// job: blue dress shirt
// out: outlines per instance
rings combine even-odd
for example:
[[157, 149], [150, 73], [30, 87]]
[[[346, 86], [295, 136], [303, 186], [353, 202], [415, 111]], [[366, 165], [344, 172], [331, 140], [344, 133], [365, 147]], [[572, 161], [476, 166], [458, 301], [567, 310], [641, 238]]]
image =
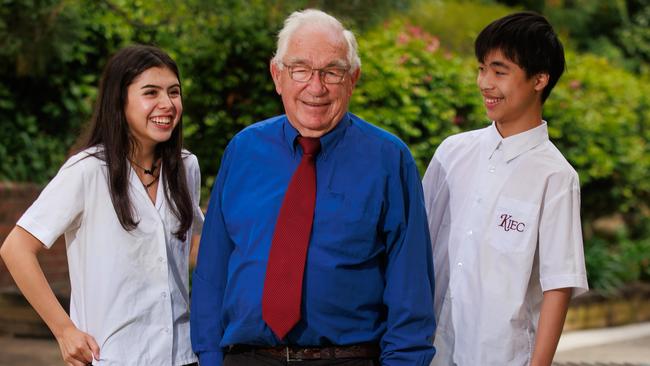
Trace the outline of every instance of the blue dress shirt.
[[321, 150], [316, 159], [317, 193], [313, 224], [304, 275], [301, 320], [281, 342], [262, 319], [261, 302], [268, 257], [277, 216], [290, 178], [301, 160], [302, 150], [295, 141], [298, 133], [283, 114], [248, 127], [234, 137], [227, 147], [210, 199], [200, 244], [197, 267], [193, 275], [191, 318], [192, 345], [203, 366], [222, 365], [224, 347], [235, 344], [270, 346], [285, 344], [305, 346], [322, 345], [346, 345], [374, 341], [380, 344], [382, 365], [428, 366], [434, 354], [432, 339], [435, 328], [433, 309], [434, 282], [431, 248], [420, 180], [415, 163], [406, 145], [394, 136], [348, 113], [333, 130], [321, 137]]

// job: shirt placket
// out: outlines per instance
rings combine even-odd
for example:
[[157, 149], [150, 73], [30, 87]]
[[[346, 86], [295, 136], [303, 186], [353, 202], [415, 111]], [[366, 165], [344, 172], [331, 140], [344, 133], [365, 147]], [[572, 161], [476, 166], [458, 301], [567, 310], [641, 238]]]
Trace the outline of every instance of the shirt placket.
[[498, 191], [504, 168], [503, 163], [503, 152], [500, 145], [495, 150], [487, 159], [477, 165], [479, 172], [471, 190], [472, 194], [468, 197], [465, 206], [466, 218], [462, 233], [462, 246], [458, 251], [453, 265], [457, 273], [463, 273], [463, 267], [472, 266], [469, 268], [476, 268], [479, 250], [478, 245], [480, 245], [484, 236], [485, 226], [485, 218], [489, 216], [488, 210], [492, 207], [490, 200], [491, 192]]
[[[151, 277], [157, 279], [153, 285], [155, 289], [152, 295], [156, 297], [150, 300], [157, 314], [153, 316], [155, 327], [149, 328], [151, 333], [141, 335], [152, 340], [149, 355], [166, 355], [163, 359], [156, 358], [149, 361], [153, 363], [163, 365], [171, 365], [172, 360], [173, 334], [171, 295], [169, 282], [170, 276], [168, 265], [167, 244], [169, 238], [167, 236], [169, 231], [165, 224], [165, 217], [166, 205], [158, 200], [157, 208], [150, 201], [145, 201], [140, 209], [143, 215], [148, 216], [149, 220], [140, 220], [152, 226], [154, 234], [148, 238], [154, 243], [143, 243], [139, 245], [155, 245], [154, 252], [150, 252], [151, 258], [143, 259], [149, 262], [151, 267], [157, 274]], [[157, 194], [163, 194], [160, 189]]]
[[167, 247], [172, 240], [168, 236], [172, 234], [170, 228], [165, 225], [170, 222], [170, 217], [171, 213], [166, 208], [166, 201], [162, 200], [156, 209], [157, 227], [155, 232], [159, 243], [164, 243], [158, 247], [159, 255], [157, 259], [157, 267], [165, 281], [159, 285], [162, 289], [159, 300], [163, 315], [164, 323], [161, 324], [162, 330], [162, 335], [159, 354], [167, 354], [166, 360], [160, 360], [161, 364], [172, 364], [173, 360], [173, 325], [172, 294], [170, 280], [173, 276], [170, 272], [168, 254], [172, 252]]
[[[476, 295], [472, 284], [480, 283], [481, 277], [479, 261], [480, 246], [485, 244], [486, 229], [490, 215], [490, 211], [495, 203], [494, 192], [499, 192], [505, 178], [507, 168], [503, 159], [503, 149], [500, 142], [495, 150], [476, 165], [477, 173], [474, 182], [469, 190], [472, 194], [467, 197], [464, 206], [465, 219], [458, 239], [459, 246], [454, 257], [450, 258], [451, 278], [450, 289], [455, 290], [449, 295], [452, 303], [452, 318], [456, 318], [453, 323], [460, 326], [456, 326], [455, 349], [473, 349], [472, 344], [478, 344], [474, 339], [480, 335], [469, 330], [474, 328], [474, 324], [463, 324], [461, 320], [461, 313], [469, 310], [463, 302], [472, 302]], [[476, 355], [465, 354], [468, 360], [474, 359]]]

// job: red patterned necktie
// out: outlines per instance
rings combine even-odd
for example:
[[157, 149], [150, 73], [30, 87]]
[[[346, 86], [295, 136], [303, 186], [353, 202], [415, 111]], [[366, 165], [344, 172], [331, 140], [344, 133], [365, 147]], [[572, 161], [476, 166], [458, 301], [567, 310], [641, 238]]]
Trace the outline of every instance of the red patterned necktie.
[[312, 227], [316, 193], [316, 183], [315, 158], [320, 149], [320, 142], [318, 138], [308, 138], [299, 136], [297, 139], [303, 150], [303, 157], [290, 181], [277, 219], [267, 266], [262, 302], [262, 314], [265, 321], [278, 338], [282, 339], [300, 319], [301, 298], [303, 277], [307, 251]]

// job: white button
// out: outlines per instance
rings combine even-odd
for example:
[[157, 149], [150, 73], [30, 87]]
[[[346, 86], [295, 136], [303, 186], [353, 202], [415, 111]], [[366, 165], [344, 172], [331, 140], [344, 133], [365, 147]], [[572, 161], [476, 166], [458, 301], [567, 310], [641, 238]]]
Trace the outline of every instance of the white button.
[[165, 260], [161, 257], [158, 257], [158, 261], [161, 263]]
[[166, 298], [167, 296], [166, 292], [162, 292], [161, 295], [162, 298]]
[[463, 263], [462, 262], [458, 262], [457, 265], [458, 267], [462, 267], [463, 265]]
[[491, 165], [488, 167], [488, 171], [491, 173], [494, 173], [496, 169], [495, 166]]
[[468, 237], [469, 236], [473, 235], [473, 231], [471, 230], [470, 229], [467, 233]]

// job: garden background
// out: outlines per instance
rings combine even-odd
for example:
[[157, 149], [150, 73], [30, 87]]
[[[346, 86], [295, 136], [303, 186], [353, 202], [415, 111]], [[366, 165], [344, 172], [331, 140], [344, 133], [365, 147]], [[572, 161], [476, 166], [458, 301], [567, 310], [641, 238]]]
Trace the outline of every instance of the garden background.
[[567, 52], [568, 68], [544, 107], [544, 117], [549, 123], [549, 136], [576, 169], [581, 179], [583, 228], [590, 286], [604, 296], [616, 296], [626, 284], [650, 282], [650, 0], [534, 0], [522, 1], [350, 0], [346, 1], [290, 0], [267, 1], [205, 0], [167, 1], [119, 0], [0, 0], [0, 182], [46, 183], [59, 169], [90, 117], [100, 74], [109, 56], [122, 46], [134, 43], [153, 43], [168, 51], [181, 67], [184, 111], [183, 121], [186, 147], [199, 156], [205, 203], [225, 146], [235, 133], [251, 123], [283, 112], [268, 71], [268, 63], [274, 51], [277, 33], [284, 18], [294, 9], [318, 7], [339, 17], [357, 33], [363, 72], [352, 99], [350, 111], [398, 135], [409, 145], [422, 174], [440, 141], [451, 134], [488, 125], [475, 81], [477, 64], [473, 55], [473, 39], [488, 22], [519, 9], [537, 10], [547, 16], [561, 36]]

